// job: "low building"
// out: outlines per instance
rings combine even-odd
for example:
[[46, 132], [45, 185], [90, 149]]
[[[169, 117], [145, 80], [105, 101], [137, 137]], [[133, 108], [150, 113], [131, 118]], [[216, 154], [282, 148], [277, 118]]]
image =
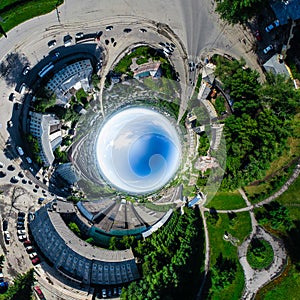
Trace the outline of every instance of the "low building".
[[71, 96], [70, 89], [74, 88], [76, 90], [83, 88], [85, 92], [90, 92], [90, 85], [93, 68], [90, 60], [86, 59], [87, 60], [82, 60], [69, 65], [62, 69], [58, 72], [54, 74], [54, 75], [48, 82], [46, 86], [47, 89], [56, 94], [57, 101], [62, 104], [66, 104]]
[[269, 72], [271, 72], [276, 75], [279, 74], [283, 74], [287, 76], [288, 78], [290, 75], [288, 69], [288, 68], [285, 63], [280, 57], [278, 54], [274, 54], [266, 63], [263, 64], [264, 69]]
[[53, 152], [61, 143], [62, 141], [61, 128], [61, 124], [59, 119], [53, 114], [44, 114], [33, 112], [29, 112], [30, 118], [30, 132], [33, 137], [37, 138], [40, 150], [40, 156], [44, 166], [51, 166], [55, 158]]
[[146, 63], [138, 66], [138, 67], [134, 69], [134, 73], [133, 77], [136, 79], [140, 79], [148, 77], [152, 77], [153, 79], [161, 77], [160, 62], [149, 62], [151, 63]]
[[139, 278], [139, 275], [134, 256], [130, 249], [113, 251], [96, 247], [89, 244], [75, 235], [68, 227], [63, 218], [70, 217], [76, 213], [75, 209], [72, 203], [57, 200], [44, 206], [36, 212], [34, 219], [30, 224], [31, 232], [37, 246], [43, 254], [53, 265], [56, 270], [67, 278], [78, 283], [88, 285], [114, 285], [128, 283]]

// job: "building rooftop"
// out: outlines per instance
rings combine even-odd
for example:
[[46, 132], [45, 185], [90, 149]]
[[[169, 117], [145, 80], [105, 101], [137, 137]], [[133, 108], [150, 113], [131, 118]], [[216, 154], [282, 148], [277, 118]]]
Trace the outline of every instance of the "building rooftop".
[[284, 62], [280, 62], [278, 58], [278, 54], [276, 54], [272, 56], [263, 66], [267, 72], [268, 71], [269, 71], [275, 74], [284, 74], [288, 76], [289, 76], [289, 73]]
[[130, 249], [124, 250], [119, 250], [113, 251], [93, 246], [77, 237], [67, 226], [63, 220], [58, 212], [54, 211], [50, 211], [46, 210], [47, 214], [57, 233], [65, 242], [65, 244], [75, 252], [82, 256], [86, 257], [87, 259], [94, 260], [98, 260], [108, 262], [116, 262], [124, 260], [129, 260], [134, 259], [133, 253]]
[[274, 12], [281, 25], [284, 25], [288, 23], [289, 19], [293, 20], [297, 20], [300, 19], [300, 0], [287, 0], [283, 1], [275, 0], [270, 0], [270, 5]]
[[56, 200], [57, 205], [56, 206], [56, 211], [59, 213], [75, 213], [76, 211], [75, 207], [74, 207], [73, 203], [66, 201]]

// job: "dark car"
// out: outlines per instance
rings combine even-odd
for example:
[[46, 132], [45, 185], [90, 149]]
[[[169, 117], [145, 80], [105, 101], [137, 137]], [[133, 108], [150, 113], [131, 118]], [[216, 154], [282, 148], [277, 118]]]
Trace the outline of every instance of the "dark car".
[[128, 33], [132, 31], [133, 30], [129, 28], [125, 28], [123, 31], [126, 33]]
[[38, 200], [38, 204], [42, 204], [45, 199], [45, 198], [40, 197]]
[[7, 231], [8, 229], [8, 221], [7, 220], [3, 220], [3, 231]]

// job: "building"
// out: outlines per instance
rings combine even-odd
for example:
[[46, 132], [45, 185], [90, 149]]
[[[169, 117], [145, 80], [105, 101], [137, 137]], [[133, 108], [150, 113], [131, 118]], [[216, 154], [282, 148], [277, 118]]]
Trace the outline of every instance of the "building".
[[290, 75], [287, 66], [286, 66], [284, 61], [282, 60], [278, 54], [274, 54], [265, 64], [264, 62], [263, 66], [266, 71], [274, 73], [275, 75], [279, 74], [283, 74], [287, 76], [288, 78]]
[[59, 119], [53, 114], [44, 114], [33, 112], [29, 112], [30, 120], [30, 132], [33, 137], [37, 138], [40, 150], [39, 154], [44, 165], [45, 166], [51, 166], [55, 158], [53, 152], [61, 143], [62, 141], [61, 128], [61, 124]]
[[284, 25], [288, 23], [289, 19], [295, 21], [299, 19], [300, 19], [300, 0], [286, 0], [282, 1], [276, 0], [270, 0], [270, 5], [280, 23], [280, 25]]
[[73, 88], [76, 90], [83, 88], [85, 92], [90, 92], [90, 84], [93, 68], [90, 59], [85, 59], [87, 60], [82, 60], [69, 65], [62, 69], [58, 72], [54, 74], [54, 75], [48, 82], [46, 86], [47, 89], [56, 94], [57, 100], [59, 102], [62, 104], [66, 104], [72, 95], [69, 90]]
[[161, 76], [160, 63], [161, 62], [149, 62], [151, 63], [147, 63], [140, 65], [139, 65], [134, 69], [134, 73], [133, 77], [136, 79], [140, 79], [148, 77], [152, 77], [152, 79], [158, 78]]
[[34, 220], [30, 222], [30, 227], [32, 235], [38, 248], [43, 254], [53, 265], [56, 270], [67, 278], [78, 283], [86, 285], [117, 285], [131, 282], [139, 278], [139, 275], [134, 256], [130, 249], [124, 250], [113, 251], [96, 247], [89, 244], [75, 235], [68, 227], [65, 221], [71, 218], [76, 212], [74, 205], [69, 202], [55, 200], [38, 210], [35, 214]]
[[74, 167], [71, 162], [58, 165], [55, 171], [56, 174], [68, 183], [68, 184], [73, 185], [79, 180], [79, 176], [75, 169], [75, 167]]

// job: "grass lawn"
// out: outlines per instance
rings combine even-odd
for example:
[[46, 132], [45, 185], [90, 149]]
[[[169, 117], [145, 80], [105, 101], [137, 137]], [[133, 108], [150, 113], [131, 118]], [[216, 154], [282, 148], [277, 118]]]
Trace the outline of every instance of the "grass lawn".
[[11, 1], [5, 0], [7, 1], [1, 1], [0, 7], [1, 15], [3, 21], [1, 24], [6, 33], [13, 28], [21, 23], [25, 22], [25, 21], [40, 15], [46, 14], [50, 12], [55, 9], [56, 5], [59, 5], [63, 3], [63, 0], [33, 0], [24, 2], [12, 0]]
[[300, 204], [300, 192], [299, 194], [300, 188], [300, 177], [298, 177], [294, 182], [289, 188], [289, 189], [280, 196], [277, 199], [277, 201], [285, 205], [290, 204]]
[[238, 191], [233, 191], [235, 192], [218, 192], [214, 197], [209, 203], [207, 203], [206, 207], [210, 208], [214, 208], [218, 210], [229, 209], [236, 209], [241, 208], [246, 206], [245, 202], [242, 197]]
[[299, 300], [300, 282], [300, 274], [294, 265], [289, 264], [284, 272], [281, 276], [274, 280], [266, 286], [259, 291], [255, 299], [260, 300], [280, 300], [284, 299], [293, 300]]
[[[229, 233], [234, 237], [239, 239], [239, 244], [241, 244], [246, 237], [250, 234], [251, 230], [251, 222], [249, 214], [250, 213], [245, 212], [241, 213], [238, 213], [236, 217], [230, 222], [227, 214], [218, 214], [219, 218], [216, 224], [212, 224], [208, 221], [209, 238], [210, 242], [211, 254], [211, 267], [216, 263], [216, 260], [221, 252], [223, 257], [233, 260], [237, 262], [237, 271], [235, 279], [233, 283], [222, 291], [210, 293], [211, 295], [211, 299], [220, 299], [225, 300], [240, 299], [244, 286], [244, 274], [242, 268], [239, 263], [238, 258], [237, 251], [237, 247], [232, 245], [230, 242], [223, 240], [223, 236], [225, 231]], [[207, 212], [206, 216], [210, 214]]]

